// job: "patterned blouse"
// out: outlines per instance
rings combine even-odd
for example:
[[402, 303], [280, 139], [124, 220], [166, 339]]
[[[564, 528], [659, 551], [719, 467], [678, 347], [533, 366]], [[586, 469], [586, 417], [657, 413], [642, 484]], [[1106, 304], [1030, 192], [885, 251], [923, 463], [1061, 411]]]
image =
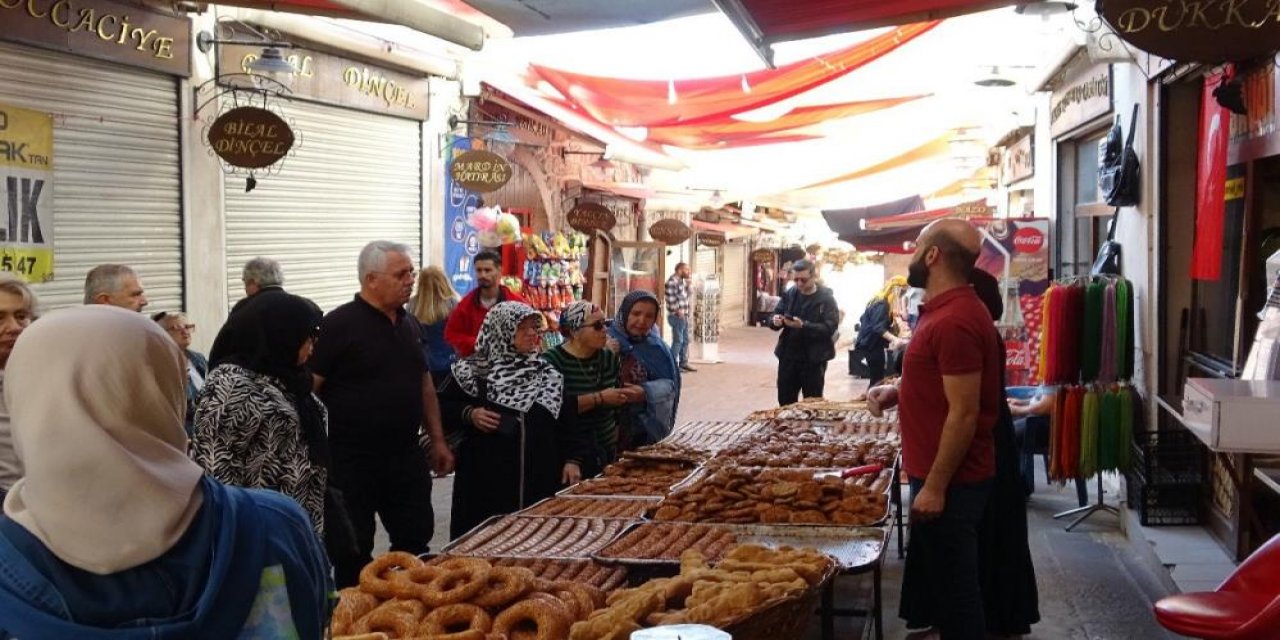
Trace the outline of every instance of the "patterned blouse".
[[[191, 448], [192, 458], [217, 480], [233, 486], [276, 490], [292, 498], [309, 514], [317, 534], [324, 536], [324, 501], [327, 483], [327, 470], [311, 461], [298, 413], [285, 388], [278, 379], [231, 364], [222, 364], [208, 375], [197, 402]], [[327, 412], [314, 394], [311, 399], [318, 404], [327, 430]]]

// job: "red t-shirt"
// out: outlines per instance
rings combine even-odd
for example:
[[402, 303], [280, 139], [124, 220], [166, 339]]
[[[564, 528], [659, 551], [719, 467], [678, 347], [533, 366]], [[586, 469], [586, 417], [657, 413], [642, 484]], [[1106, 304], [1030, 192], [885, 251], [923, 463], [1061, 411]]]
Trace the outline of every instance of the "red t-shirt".
[[943, 386], [943, 376], [982, 372], [980, 408], [977, 427], [968, 452], [952, 479], [952, 483], [970, 483], [990, 479], [995, 473], [993, 429], [1000, 410], [1002, 370], [1005, 364], [1002, 347], [989, 312], [971, 287], [963, 286], [945, 292], [921, 306], [919, 321], [905, 354], [899, 392], [904, 469], [911, 478], [926, 479], [935, 460], [949, 408]]

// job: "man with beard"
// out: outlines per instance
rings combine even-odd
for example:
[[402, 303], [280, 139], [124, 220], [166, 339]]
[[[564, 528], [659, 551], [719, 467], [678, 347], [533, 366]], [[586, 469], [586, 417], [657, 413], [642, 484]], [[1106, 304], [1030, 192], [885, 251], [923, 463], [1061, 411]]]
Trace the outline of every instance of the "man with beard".
[[822, 397], [827, 363], [835, 356], [834, 335], [839, 325], [839, 311], [832, 290], [818, 283], [815, 265], [806, 259], [796, 260], [792, 268], [794, 287], [785, 292], [777, 304], [770, 321], [770, 329], [782, 331], [774, 352], [778, 360], [777, 389], [779, 406], [795, 403], [802, 391], [805, 398]]
[[459, 359], [471, 356], [475, 350], [475, 343], [485, 317], [490, 309], [499, 303], [509, 301], [529, 303], [521, 295], [500, 284], [502, 261], [501, 255], [497, 251], [485, 250], [476, 255], [473, 262], [477, 288], [463, 297], [450, 314], [444, 332], [445, 339], [456, 351]]
[[[331, 457], [330, 485], [341, 492], [355, 532], [355, 548], [344, 554], [334, 552], [335, 578], [339, 588], [357, 584], [360, 570], [372, 559], [376, 514], [389, 534], [391, 550], [420, 554], [427, 552], [434, 526], [431, 467], [440, 475], [451, 473], [454, 461], [443, 434], [435, 388], [425, 364], [418, 321], [405, 310], [417, 274], [407, 245], [377, 240], [366, 245], [359, 255], [358, 271], [361, 287], [354, 300], [331, 311], [321, 322], [310, 364], [316, 391], [328, 410]], [[419, 433], [424, 425], [430, 437], [427, 453], [421, 449]]]
[[944, 640], [982, 640], [985, 636], [984, 609], [979, 577], [977, 529], [985, 508], [995, 472], [993, 429], [1001, 408], [1003, 351], [987, 308], [968, 283], [981, 245], [981, 235], [964, 220], [941, 220], [922, 230], [909, 270], [908, 284], [925, 289], [925, 301], [915, 333], [907, 349], [899, 388], [880, 386], [867, 393], [872, 412], [877, 415], [885, 408], [899, 404], [903, 463], [912, 487], [908, 565], [903, 575], [902, 614], [912, 623], [936, 626]]

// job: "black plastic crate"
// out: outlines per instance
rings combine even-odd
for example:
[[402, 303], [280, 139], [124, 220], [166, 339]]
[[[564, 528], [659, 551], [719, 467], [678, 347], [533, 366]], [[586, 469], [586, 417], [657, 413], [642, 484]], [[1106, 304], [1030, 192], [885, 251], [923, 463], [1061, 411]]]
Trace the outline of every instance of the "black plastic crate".
[[1138, 508], [1142, 526], [1181, 525], [1195, 525], [1204, 522], [1205, 495], [1207, 484], [1207, 449], [1192, 434], [1184, 430], [1164, 430], [1154, 432], [1136, 433], [1133, 445], [1134, 458], [1127, 479], [1127, 496], [1130, 506]]

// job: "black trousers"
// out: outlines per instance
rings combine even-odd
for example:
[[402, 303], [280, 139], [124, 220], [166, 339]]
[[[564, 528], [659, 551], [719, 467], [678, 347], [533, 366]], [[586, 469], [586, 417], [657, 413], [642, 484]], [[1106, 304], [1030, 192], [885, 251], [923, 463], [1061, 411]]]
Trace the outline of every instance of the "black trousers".
[[820, 397], [823, 395], [827, 362], [820, 362], [816, 363], [803, 360], [784, 359], [779, 361], [777, 380], [778, 401], [780, 406], [791, 404], [797, 402], [801, 393], [806, 398]]
[[[942, 640], [985, 640], [986, 632], [979, 566], [978, 530], [992, 487], [991, 481], [965, 485], [953, 484], [947, 489], [943, 513], [937, 518], [927, 522], [911, 522], [906, 563], [904, 567], [899, 615], [910, 623], [936, 626], [941, 633]], [[912, 503], [924, 485], [923, 479], [909, 478]]]
[[331, 482], [343, 495], [355, 534], [355, 548], [349, 553], [332, 558], [335, 568], [335, 580], [339, 589], [358, 584], [360, 570], [371, 561], [376, 527], [374, 519], [376, 513], [389, 535], [391, 550], [419, 554], [426, 553], [434, 531], [434, 513], [431, 500], [432, 480], [427, 453], [415, 445], [398, 450], [355, 454], [334, 449]]
[[884, 378], [886, 370], [886, 360], [885, 349], [879, 348], [864, 349], [860, 348], [849, 351], [849, 372], [851, 376], [860, 373], [859, 369], [865, 369], [870, 385], [874, 385]]

